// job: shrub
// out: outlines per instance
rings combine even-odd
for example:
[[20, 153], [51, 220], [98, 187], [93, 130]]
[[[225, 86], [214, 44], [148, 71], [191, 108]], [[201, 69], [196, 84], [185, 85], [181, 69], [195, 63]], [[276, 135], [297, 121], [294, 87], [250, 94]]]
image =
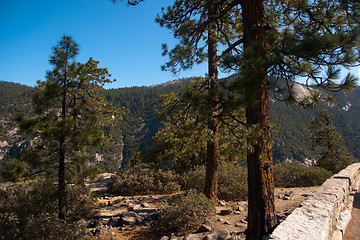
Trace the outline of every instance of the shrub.
[[276, 187], [301, 187], [316, 186], [320, 185], [327, 179], [332, 176], [332, 173], [325, 169], [318, 167], [308, 167], [303, 164], [299, 162], [295, 162], [291, 163], [287, 162], [283, 162], [274, 166], [274, 179]]
[[74, 223], [66, 223], [60, 220], [56, 217], [48, 214], [42, 214], [38, 216], [31, 216], [26, 224], [25, 228], [22, 233], [19, 239], [45, 239], [58, 240], [87, 239], [91, 239], [91, 235], [87, 234], [85, 229], [78, 226]]
[[[247, 185], [247, 170], [239, 164], [234, 163], [230, 162], [221, 162], [219, 169], [218, 195], [218, 197], [224, 200], [243, 200], [247, 199], [247, 192], [248, 194]], [[190, 171], [183, 176], [182, 181], [182, 185], [184, 190], [195, 189], [199, 192], [202, 192], [204, 188], [205, 174], [205, 166], [199, 166]]]
[[193, 169], [189, 171], [182, 176], [181, 181], [182, 189], [185, 190], [195, 189], [196, 190], [199, 192], [202, 192], [204, 188], [205, 176], [205, 167], [203, 166], [198, 166]]
[[174, 172], [170, 170], [164, 171], [160, 169], [155, 169], [148, 166], [149, 165], [141, 164], [130, 168], [127, 168], [119, 172], [114, 180], [110, 183], [108, 187], [110, 192], [115, 194], [126, 195], [151, 194], [157, 194], [172, 193], [180, 191], [181, 187], [178, 183], [178, 176]]
[[199, 193], [195, 190], [190, 190], [182, 194], [175, 195], [166, 200], [159, 208], [160, 216], [159, 223], [159, 227], [165, 229], [169, 231], [185, 231], [190, 230], [196, 227], [200, 224], [204, 222], [207, 217], [215, 213], [215, 209], [213, 204], [203, 193]]
[[88, 190], [74, 185], [72, 186], [68, 185], [67, 190], [67, 222], [65, 223], [57, 219], [57, 200], [56, 189], [51, 181], [40, 180], [21, 183], [5, 188], [7, 190], [0, 190], [0, 239], [87, 239], [88, 237], [85, 230], [76, 226], [73, 221], [88, 214], [95, 202], [95, 200]]
[[230, 162], [223, 162], [220, 164], [219, 177], [219, 185], [218, 196], [219, 198], [227, 201], [232, 200], [246, 200], [248, 195], [247, 174], [247, 169], [239, 164], [235, 164]]

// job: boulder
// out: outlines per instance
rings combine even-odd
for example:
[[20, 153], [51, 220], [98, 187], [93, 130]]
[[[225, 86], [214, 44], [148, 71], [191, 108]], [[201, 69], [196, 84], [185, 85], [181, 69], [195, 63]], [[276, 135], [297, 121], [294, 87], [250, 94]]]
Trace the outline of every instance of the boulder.
[[125, 213], [122, 213], [120, 216], [120, 220], [121, 224], [126, 225], [133, 225], [141, 223], [143, 220], [143, 218], [135, 212], [131, 211]]
[[183, 239], [184, 240], [200, 240], [201, 238], [199, 235], [195, 234], [190, 234], [186, 235]]
[[202, 240], [225, 240], [229, 238], [230, 237], [230, 233], [226, 230], [216, 230], [212, 232], [204, 237]]
[[204, 225], [201, 225], [197, 231], [199, 233], [210, 232], [212, 230], [211, 226], [203, 224]]
[[220, 215], [224, 215], [223, 216], [231, 214], [233, 211], [230, 209], [224, 209], [226, 210], [221, 210], [220, 213]]

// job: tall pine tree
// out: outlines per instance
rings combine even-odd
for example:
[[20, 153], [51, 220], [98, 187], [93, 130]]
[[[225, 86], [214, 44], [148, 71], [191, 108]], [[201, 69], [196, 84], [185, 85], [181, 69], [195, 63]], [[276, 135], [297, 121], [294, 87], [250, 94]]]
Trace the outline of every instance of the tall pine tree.
[[[357, 79], [349, 73], [345, 78], [339, 81], [340, 67], [348, 68], [359, 65], [360, 3], [356, 0], [290, 0], [255, 0], [251, 1], [239, 0], [225, 0], [211, 1], [212, 5], [217, 6], [217, 12], [212, 15], [205, 15], [207, 20], [198, 25], [200, 17], [191, 18], [192, 8], [205, 13], [207, 9], [205, 1], [175, 0], [174, 7], [179, 6], [179, 13], [174, 15], [179, 21], [174, 21], [175, 37], [181, 37], [183, 33], [194, 34], [210, 26], [214, 23], [222, 29], [236, 27], [237, 31], [233, 36], [224, 34], [226, 46], [230, 46], [229, 51], [224, 51], [227, 55], [221, 58], [222, 66], [226, 69], [234, 71], [236, 75], [229, 87], [229, 100], [220, 104], [224, 111], [231, 111], [238, 103], [246, 106], [246, 118], [248, 127], [256, 126], [261, 129], [256, 141], [248, 142], [252, 147], [247, 156], [249, 196], [249, 209], [247, 239], [262, 239], [264, 235], [270, 232], [277, 223], [274, 206], [273, 165], [271, 144], [269, 112], [269, 90], [273, 90], [274, 98], [281, 100], [288, 100], [293, 99], [309, 105], [314, 104], [320, 99], [329, 99], [331, 92], [344, 90], [349, 91], [354, 87]], [[189, 42], [181, 42], [187, 52], [182, 51], [174, 52], [174, 59], [185, 59], [184, 64], [196, 62], [198, 49], [194, 44], [199, 38], [188, 38]], [[298, 87], [294, 83], [300, 77], [305, 81], [307, 88], [306, 93], [301, 94], [306, 97], [299, 99]], [[232, 11], [239, 14], [237, 24], [222, 24], [222, 20], [226, 19]], [[223, 34], [220, 30], [217, 34]]]
[[79, 63], [74, 61], [79, 49], [77, 45], [70, 36], [63, 36], [53, 50], [49, 62], [54, 68], [46, 73], [46, 81], [38, 81], [33, 96], [36, 117], [19, 119], [21, 129], [37, 140], [22, 158], [27, 161], [40, 172], [44, 172], [46, 178], [53, 178], [57, 175], [58, 195], [58, 216], [61, 220], [66, 218], [66, 204], [65, 199], [67, 183], [77, 183], [76, 179], [82, 181], [86, 175], [84, 169], [95, 155], [88, 155], [106, 141], [102, 128], [112, 117], [115, 112], [112, 106], [104, 101], [104, 97], [98, 93], [104, 84], [110, 82], [107, 69], [97, 67], [98, 62], [90, 58], [85, 64]]

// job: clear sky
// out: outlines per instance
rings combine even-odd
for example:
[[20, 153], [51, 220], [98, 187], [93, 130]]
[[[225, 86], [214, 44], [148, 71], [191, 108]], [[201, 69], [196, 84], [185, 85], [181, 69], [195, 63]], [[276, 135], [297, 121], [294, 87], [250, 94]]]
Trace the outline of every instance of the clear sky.
[[[105, 87], [112, 88], [138, 86], [146, 86], [164, 83], [181, 77], [205, 76], [206, 70], [206, 64], [200, 65], [175, 76], [168, 72], [163, 72], [160, 67], [167, 61], [167, 57], [162, 56], [161, 43], [168, 43], [171, 48], [176, 42], [168, 29], [160, 27], [154, 20], [157, 14], [161, 14], [161, 7], [165, 7], [173, 3], [173, 0], [147, 0], [136, 6], [127, 6], [126, 1], [120, 1], [115, 5], [109, 0], [0, 0], [0, 80], [20, 83], [31, 86], [35, 86], [37, 80], [45, 80], [44, 76], [47, 70], [51, 70], [48, 60], [51, 49], [60, 39], [63, 34], [70, 35], [80, 46], [80, 53], [77, 60], [84, 63], [91, 57], [100, 62], [100, 67], [106, 67], [117, 81]], [[359, 76], [358, 70], [351, 71]]]
[[175, 76], [168, 72], [163, 72], [160, 67], [167, 61], [167, 57], [162, 56], [161, 43], [168, 43], [171, 47], [176, 43], [168, 29], [160, 27], [154, 20], [157, 14], [161, 13], [161, 7], [166, 7], [174, 1], [166, 0], [148, 0], [136, 6], [127, 6], [126, 1], [120, 1], [115, 5], [109, 0], [0, 0], [0, 80], [20, 83], [31, 86], [35, 86], [37, 80], [45, 80], [45, 73], [52, 68], [48, 63], [49, 56], [51, 49], [60, 39], [63, 34], [70, 35], [80, 46], [80, 53], [76, 60], [84, 63], [91, 57], [100, 62], [99, 66], [108, 68], [110, 73], [117, 81], [106, 88], [112, 88], [156, 85], [182, 77], [199, 76], [204, 76], [206, 72], [206, 65], [199, 66]]

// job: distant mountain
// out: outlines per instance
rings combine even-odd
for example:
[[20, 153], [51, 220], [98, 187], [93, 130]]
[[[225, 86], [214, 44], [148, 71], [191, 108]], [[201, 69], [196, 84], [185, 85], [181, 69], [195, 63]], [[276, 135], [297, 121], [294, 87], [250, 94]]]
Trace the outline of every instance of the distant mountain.
[[[160, 120], [156, 115], [160, 97], [162, 94], [180, 90], [181, 86], [188, 83], [191, 79], [183, 79], [149, 87], [136, 87], [104, 90], [103, 93], [108, 101], [112, 102], [117, 107], [125, 107], [128, 111], [123, 120], [109, 127], [106, 131], [113, 136], [111, 143], [106, 149], [99, 150], [99, 165], [106, 171], [110, 171], [127, 164], [134, 154], [150, 144], [152, 136], [156, 133], [161, 126]], [[289, 106], [283, 102], [271, 100], [270, 110], [272, 123], [275, 127], [273, 133], [273, 150], [275, 162], [281, 162], [287, 159], [305, 162], [311, 154], [306, 142], [309, 135], [309, 117], [318, 115], [323, 107], [329, 107], [324, 104], [312, 109], [302, 109], [297, 106]], [[12, 157], [26, 145], [26, 141], [18, 132], [13, 119], [18, 114], [31, 115], [31, 87], [7, 82], [0, 82], [0, 162]], [[360, 128], [358, 120], [360, 116], [360, 87], [350, 94], [341, 93], [335, 94], [339, 102], [330, 108], [334, 124], [343, 135], [346, 147], [353, 153], [356, 158], [360, 159]]]
[[313, 116], [318, 116], [322, 108], [329, 108], [329, 110], [332, 115], [332, 120], [337, 129], [343, 136], [345, 141], [345, 145], [348, 149], [358, 159], [360, 159], [360, 151], [359, 147], [360, 141], [360, 126], [358, 120], [360, 116], [360, 89], [358, 86], [353, 93], [344, 93], [342, 92], [335, 94], [337, 101], [334, 105], [330, 106], [323, 104], [313, 108], [306, 109], [302, 109], [298, 106], [289, 106], [283, 102], [278, 102], [272, 101], [270, 109], [272, 123], [278, 128], [274, 133], [274, 143], [273, 148], [275, 161], [280, 162], [286, 159], [293, 159], [303, 161], [309, 156], [310, 152], [306, 143], [309, 135], [309, 119]]

